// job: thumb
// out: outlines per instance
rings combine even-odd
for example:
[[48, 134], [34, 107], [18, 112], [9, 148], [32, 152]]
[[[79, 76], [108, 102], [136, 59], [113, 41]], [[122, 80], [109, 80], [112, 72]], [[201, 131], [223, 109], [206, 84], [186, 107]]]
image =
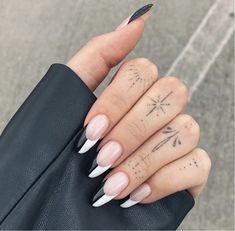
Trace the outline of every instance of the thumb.
[[[144, 22], [151, 12], [152, 5], [148, 5], [143, 7], [122, 23], [115, 31], [99, 36], [95, 37], [88, 42], [67, 64], [84, 82], [92, 91], [95, 90], [102, 81], [106, 76], [112, 67], [116, 65], [124, 59], [126, 55], [134, 49], [142, 35], [144, 28]], [[130, 24], [126, 24], [130, 21], [132, 22]]]

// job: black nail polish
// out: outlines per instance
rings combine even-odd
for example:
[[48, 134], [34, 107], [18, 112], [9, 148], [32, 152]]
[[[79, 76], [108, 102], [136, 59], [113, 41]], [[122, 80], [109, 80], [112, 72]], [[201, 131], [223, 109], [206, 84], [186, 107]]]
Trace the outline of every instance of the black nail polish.
[[89, 171], [89, 174], [98, 166], [97, 161], [97, 159], [95, 158], [92, 163], [91, 167]]
[[86, 130], [87, 124], [84, 128], [83, 126], [83, 130], [82, 128], [78, 135], [78, 140], [76, 146], [77, 150], [81, 150], [80, 149], [84, 144], [87, 140], [85, 133], [86, 133]]
[[104, 191], [103, 187], [105, 183], [105, 182], [106, 181], [102, 182], [101, 188], [99, 190], [95, 195], [92, 200], [93, 203], [97, 201], [105, 194]]
[[128, 23], [128, 24], [137, 19], [149, 11], [153, 6], [153, 4], [149, 4], [147, 5], [146, 5], [141, 8], [134, 13], [131, 17]]

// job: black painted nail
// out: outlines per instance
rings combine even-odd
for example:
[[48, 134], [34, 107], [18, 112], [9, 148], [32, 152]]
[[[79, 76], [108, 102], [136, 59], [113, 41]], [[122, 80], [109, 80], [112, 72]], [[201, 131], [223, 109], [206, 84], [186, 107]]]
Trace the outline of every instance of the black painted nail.
[[92, 206], [95, 207], [99, 207], [103, 205], [112, 200], [115, 196], [109, 196], [104, 193], [104, 186], [105, 182], [102, 182], [102, 186], [98, 192], [97, 192], [93, 198], [92, 202], [93, 200], [93, 202]]
[[87, 140], [85, 133], [86, 133], [86, 129], [87, 125], [86, 126], [82, 128], [78, 135], [78, 139], [76, 147], [78, 151], [79, 150], [80, 150], [83, 145], [84, 145]]
[[92, 200], [93, 204], [94, 203], [98, 200], [105, 194], [103, 188], [105, 182], [102, 182], [101, 188], [99, 190], [94, 196]]
[[146, 5], [142, 7], [133, 14], [130, 19], [128, 23], [128, 24], [137, 19], [145, 14], [152, 8], [154, 4], [149, 4], [147, 5]]
[[109, 171], [111, 167], [110, 165], [105, 167], [100, 166], [97, 164], [97, 160], [95, 159], [93, 162], [91, 167], [89, 171], [89, 176], [90, 178], [94, 178], [99, 176], [108, 171], [108, 169]]
[[92, 163], [91, 167], [89, 171], [89, 174], [95, 169], [98, 167], [97, 160], [96, 158], [95, 158]]

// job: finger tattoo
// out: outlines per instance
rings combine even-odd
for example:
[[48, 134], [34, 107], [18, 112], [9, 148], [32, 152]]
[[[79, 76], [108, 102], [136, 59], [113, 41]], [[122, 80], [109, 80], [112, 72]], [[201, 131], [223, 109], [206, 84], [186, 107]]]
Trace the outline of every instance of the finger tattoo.
[[194, 167], [198, 168], [199, 166], [199, 165], [198, 161], [194, 158], [192, 158], [192, 160], [187, 164], [189, 165], [185, 165], [179, 168], [179, 171], [185, 170], [189, 167]]
[[134, 87], [138, 84], [141, 84], [142, 92], [143, 94], [146, 90], [146, 87], [150, 85], [150, 82], [153, 82], [154, 77], [152, 76], [148, 77], [150, 76], [142, 76], [139, 72], [139, 71], [135, 65], [134, 64], [130, 64], [128, 70], [131, 77], [127, 80], [130, 82], [129, 89], [133, 88]]
[[[160, 141], [152, 148], [151, 152], [144, 155], [141, 155], [140, 160], [136, 162], [137, 161], [133, 162], [132, 160], [128, 160], [127, 165], [131, 170], [133, 173], [134, 171], [135, 179], [138, 180], [142, 180], [144, 179], [143, 172], [143, 166], [145, 166], [147, 169], [151, 164], [150, 155], [151, 155], [159, 150], [165, 145], [171, 141], [171, 145], [174, 149], [177, 145], [181, 145], [182, 144], [179, 134], [180, 136], [180, 131], [172, 128], [168, 126], [162, 132], [162, 134], [166, 135], [166, 137]], [[193, 163], [197, 165], [195, 159]]]
[[157, 118], [158, 117], [160, 112], [163, 112], [161, 113], [166, 114], [166, 107], [170, 106], [170, 103], [166, 102], [166, 100], [167, 100], [169, 96], [173, 94], [173, 91], [172, 91], [167, 94], [167, 95], [162, 98], [161, 97], [159, 94], [156, 100], [150, 97], [149, 97], [152, 102], [152, 103], [147, 104], [147, 106], [151, 107], [150, 111], [146, 114], [146, 118], [147, 117], [152, 113], [155, 111], [156, 111]]

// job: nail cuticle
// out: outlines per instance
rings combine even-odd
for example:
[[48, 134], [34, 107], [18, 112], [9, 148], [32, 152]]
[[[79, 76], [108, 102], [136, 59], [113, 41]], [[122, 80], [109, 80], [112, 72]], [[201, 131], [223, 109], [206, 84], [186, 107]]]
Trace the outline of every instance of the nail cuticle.
[[92, 140], [101, 139], [101, 138], [104, 134], [108, 128], [109, 124], [109, 120], [107, 116], [103, 114], [99, 114], [99, 115], [94, 116], [89, 122], [86, 128], [86, 135], [87, 139]]

